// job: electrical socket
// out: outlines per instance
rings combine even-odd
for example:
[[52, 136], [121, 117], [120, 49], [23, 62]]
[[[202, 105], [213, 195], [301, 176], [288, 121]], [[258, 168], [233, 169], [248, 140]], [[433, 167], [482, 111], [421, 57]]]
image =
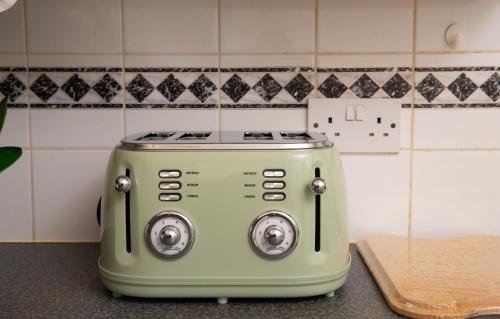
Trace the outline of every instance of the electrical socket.
[[401, 102], [397, 100], [372, 98], [368, 99], [344, 99], [310, 98], [308, 109], [308, 130], [325, 134], [335, 145], [340, 152], [359, 153], [398, 153], [400, 149]]

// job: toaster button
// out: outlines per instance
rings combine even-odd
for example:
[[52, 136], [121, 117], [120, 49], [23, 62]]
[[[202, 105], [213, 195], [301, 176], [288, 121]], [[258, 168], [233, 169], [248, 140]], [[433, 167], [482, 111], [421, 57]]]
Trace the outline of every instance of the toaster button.
[[285, 183], [282, 181], [273, 181], [271, 182], [264, 182], [263, 184], [263, 188], [266, 189], [281, 189], [285, 188]]
[[181, 172], [178, 170], [161, 170], [159, 173], [159, 177], [162, 178], [177, 178], [181, 176]]
[[159, 187], [160, 189], [165, 190], [176, 190], [181, 188], [181, 183], [179, 182], [160, 182]]
[[159, 197], [160, 201], [178, 201], [181, 199], [181, 195], [177, 193], [161, 193]]
[[285, 199], [286, 197], [286, 195], [285, 194], [280, 192], [281, 193], [272, 193], [268, 192], [270, 193], [264, 193], [263, 198], [266, 201], [281, 201]]
[[263, 171], [263, 176], [266, 177], [284, 177], [285, 175], [285, 171], [281, 169], [268, 169]]

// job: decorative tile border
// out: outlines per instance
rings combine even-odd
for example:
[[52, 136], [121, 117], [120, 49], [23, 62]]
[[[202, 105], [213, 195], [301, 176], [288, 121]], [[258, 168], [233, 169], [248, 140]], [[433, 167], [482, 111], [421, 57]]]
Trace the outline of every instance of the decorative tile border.
[[218, 97], [218, 68], [125, 68], [126, 108], [216, 108]]
[[[145, 108], [198, 109], [217, 108], [218, 104], [223, 108], [305, 108], [309, 97], [316, 91], [318, 97], [335, 98], [382, 98], [401, 99], [403, 109], [411, 106], [411, 67], [379, 68], [317, 68], [317, 89], [313, 67], [203, 68], [149, 68], [89, 67], [85, 68], [73, 67], [42, 68], [0, 67], [0, 98], [6, 95], [10, 96], [11, 107], [23, 108], [29, 105], [34, 108], [121, 108], [123, 104], [132, 109]], [[500, 67], [487, 66], [483, 67], [416, 67], [415, 108], [469, 108], [500, 107]]]
[[315, 89], [314, 84], [314, 69], [309, 67], [276, 67], [272, 68], [225, 68], [221, 69], [221, 107], [224, 108], [296, 108], [307, 107], [307, 99]]

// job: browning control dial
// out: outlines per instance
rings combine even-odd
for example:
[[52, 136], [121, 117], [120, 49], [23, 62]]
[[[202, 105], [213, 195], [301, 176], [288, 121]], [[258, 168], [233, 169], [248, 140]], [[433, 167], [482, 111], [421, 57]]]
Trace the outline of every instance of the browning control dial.
[[250, 228], [250, 241], [256, 252], [262, 256], [269, 259], [277, 259], [285, 257], [293, 251], [297, 245], [299, 232], [296, 222], [288, 215], [280, 211], [273, 210], [264, 213], [260, 215], [255, 219]]
[[168, 211], [159, 214], [153, 217], [146, 227], [145, 238], [151, 251], [160, 257], [167, 259], [174, 259], [179, 258], [187, 253], [191, 248], [194, 242], [195, 234], [192, 223], [180, 213], [173, 211]]

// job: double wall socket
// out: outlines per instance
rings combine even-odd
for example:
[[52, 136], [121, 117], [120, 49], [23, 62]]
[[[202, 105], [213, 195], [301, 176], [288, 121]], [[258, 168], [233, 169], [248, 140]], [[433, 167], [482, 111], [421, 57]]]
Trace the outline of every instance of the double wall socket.
[[336, 146], [340, 152], [357, 153], [397, 153], [400, 149], [400, 136], [401, 102], [396, 100], [388, 99], [344, 99], [310, 98], [308, 109], [308, 130], [325, 134]]

